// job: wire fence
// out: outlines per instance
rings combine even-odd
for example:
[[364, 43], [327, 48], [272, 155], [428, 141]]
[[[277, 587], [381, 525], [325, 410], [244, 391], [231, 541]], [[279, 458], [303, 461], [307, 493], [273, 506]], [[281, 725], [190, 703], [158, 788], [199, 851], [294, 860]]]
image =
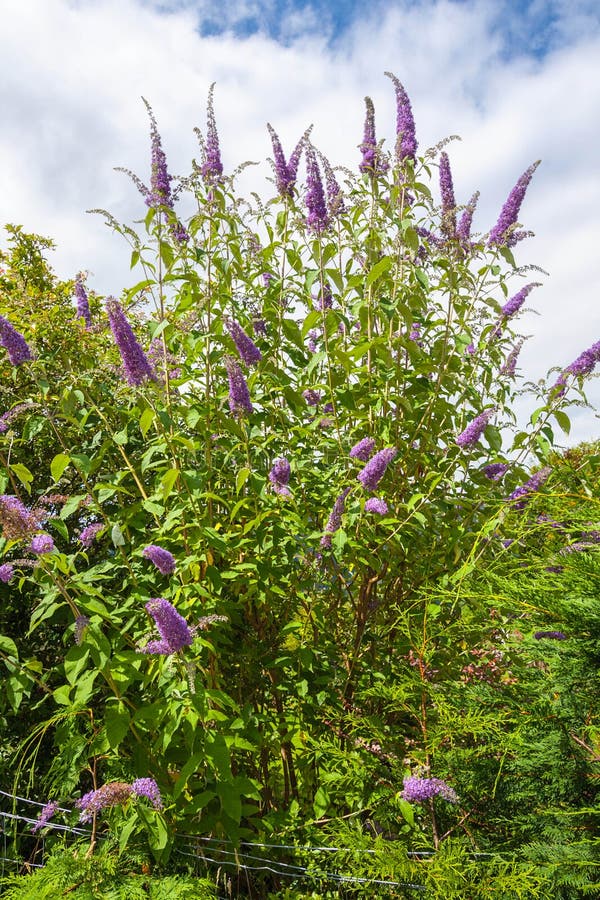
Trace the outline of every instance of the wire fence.
[[[342, 868], [347, 868], [350, 861], [366, 855], [376, 856], [377, 851], [366, 848], [357, 848], [244, 841], [237, 843], [224, 839], [177, 833], [173, 853], [198, 875], [228, 873], [255, 877], [261, 875], [283, 881], [289, 885], [296, 883], [308, 883], [312, 889], [319, 886], [345, 886], [358, 889], [370, 887], [380, 892], [392, 890], [407, 897], [422, 895], [426, 890], [425, 886], [417, 883], [362, 876], [339, 870], [335, 860], [343, 860]], [[7, 872], [29, 872], [44, 865], [50, 833], [60, 834], [67, 844], [87, 838], [91, 839], [91, 829], [49, 821], [39, 833], [32, 832], [38, 821], [38, 815], [45, 804], [0, 790], [0, 873], [3, 877]], [[427, 858], [428, 852], [408, 853], [407, 858]], [[58, 807], [57, 811], [71, 813], [68, 809]]]

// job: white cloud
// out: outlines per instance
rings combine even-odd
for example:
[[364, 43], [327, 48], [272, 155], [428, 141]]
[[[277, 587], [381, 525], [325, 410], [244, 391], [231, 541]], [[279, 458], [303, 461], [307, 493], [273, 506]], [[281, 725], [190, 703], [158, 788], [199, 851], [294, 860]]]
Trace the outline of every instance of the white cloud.
[[[552, 275], [531, 300], [542, 315], [526, 319], [524, 328], [534, 335], [522, 353], [528, 376], [537, 380], [551, 364], [565, 365], [600, 336], [597, 259], [600, 188], [597, 176], [600, 28], [589, 0], [573, 4], [547, 3], [549, 54], [528, 55], [527, 28], [543, 14], [543, 5], [530, 4], [528, 17], [509, 19], [519, 55], [506, 56], [507, 32], [500, 29], [500, 13], [510, 13], [510, 3], [434, 1], [375, 5], [334, 39], [316, 4], [302, 16], [291, 7], [278, 26], [286, 44], [277, 43], [262, 32], [242, 40], [231, 31], [202, 38], [201, 22], [227, 9], [226, 27], [253, 16], [272, 23], [282, 4], [249, 0], [228, 4], [149, 0], [4, 0], [0, 38], [0, 190], [2, 217], [53, 237], [57, 242], [56, 269], [65, 278], [84, 267], [93, 270], [97, 289], [115, 293], [130, 280], [127, 248], [84, 209], [103, 206], [125, 221], [144, 214], [134, 185], [111, 169], [121, 164], [146, 177], [149, 155], [148, 122], [140, 96], [147, 97], [155, 109], [171, 171], [184, 174], [198, 151], [192, 127], [203, 126], [208, 85], [217, 80], [215, 103], [226, 168], [230, 170], [244, 159], [264, 159], [271, 151], [264, 123], [274, 124], [288, 152], [309, 122], [315, 122], [315, 140], [333, 162], [356, 166], [362, 131], [364, 94], [373, 96], [379, 136], [392, 140], [395, 114], [393, 88], [382, 72], [388, 68], [400, 77], [411, 96], [422, 150], [454, 132], [463, 138], [449, 147], [457, 195], [464, 201], [478, 188], [482, 193], [475, 227], [487, 231], [520, 173], [537, 157], [543, 160], [523, 204], [521, 219], [538, 234], [519, 248], [519, 260], [539, 264]], [[574, 440], [599, 436], [596, 420], [588, 412], [577, 417]], [[600, 406], [600, 382], [592, 382], [590, 394]]]

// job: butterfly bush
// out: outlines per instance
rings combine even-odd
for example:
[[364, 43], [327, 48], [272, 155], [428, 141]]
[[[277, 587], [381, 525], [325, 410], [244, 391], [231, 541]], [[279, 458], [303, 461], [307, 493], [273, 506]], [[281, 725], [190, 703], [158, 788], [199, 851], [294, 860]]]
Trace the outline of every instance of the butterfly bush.
[[[478, 210], [476, 185], [458, 199], [445, 141], [420, 156], [411, 101], [401, 81], [390, 72], [396, 116], [376, 126], [372, 100], [356, 110], [351, 170], [320, 153], [307, 128], [288, 157], [275, 130], [268, 124], [275, 191], [240, 196], [237, 170], [226, 176], [210, 87], [200, 159], [184, 177], [172, 178], [151, 108], [149, 186], [131, 175], [141, 194], [135, 229], [102, 215], [128, 242], [134, 276], [92, 325], [83, 274], [63, 285], [64, 309], [29, 316], [16, 304], [0, 317], [1, 410], [0, 587], [9, 622], [31, 614], [30, 635], [2, 643], [1, 665], [11, 709], [33, 700], [32, 715], [50, 713], [43, 739], [60, 760], [68, 730], [69, 776], [59, 764], [44, 767], [45, 797], [73, 791], [81, 821], [126, 840], [143, 832], [162, 866], [176, 834], [215, 836], [238, 843], [315, 820], [325, 828], [349, 815], [361, 822], [377, 788], [377, 820], [421, 848], [484, 826], [470, 811], [494, 802], [500, 760], [504, 717], [514, 706], [511, 646], [534, 647], [540, 657], [561, 632], [534, 632], [533, 603], [492, 610], [482, 597], [481, 580], [498, 565], [515, 566], [524, 586], [534, 568], [549, 588], [595, 557], [597, 521], [590, 514], [562, 532], [535, 517], [551, 471], [550, 419], [565, 424], [566, 389], [574, 379], [581, 390], [600, 359], [598, 341], [562, 371], [554, 388], [536, 391], [537, 414], [525, 432], [511, 426], [513, 398], [527, 396], [517, 369], [519, 312], [533, 289], [507, 250], [519, 242], [533, 166], [518, 180], [492, 229]], [[547, 566], [525, 557], [540, 532], [552, 547]], [[44, 647], [39, 660], [26, 652], [30, 638]], [[482, 724], [477, 736], [470, 732], [473, 705]], [[423, 805], [415, 818], [398, 799]], [[477, 743], [477, 791], [471, 769]], [[50, 820], [51, 809], [40, 816], [38, 830]], [[436, 771], [440, 778], [404, 774]], [[181, 222], [175, 207], [191, 211]]]

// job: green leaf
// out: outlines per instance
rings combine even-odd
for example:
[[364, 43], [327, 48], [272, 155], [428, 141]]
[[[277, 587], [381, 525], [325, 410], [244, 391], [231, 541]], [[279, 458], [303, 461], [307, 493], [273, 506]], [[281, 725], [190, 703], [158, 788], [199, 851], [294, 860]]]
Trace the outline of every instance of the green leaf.
[[113, 749], [119, 746], [129, 730], [130, 716], [125, 704], [120, 700], [108, 700], [105, 707], [104, 718], [108, 741], [110, 748]]
[[423, 269], [419, 268], [415, 268], [415, 276], [417, 280], [422, 286], [425, 290], [429, 290], [430, 284], [429, 286], [429, 281], [428, 277], [426, 273]]
[[398, 803], [400, 811], [404, 819], [410, 826], [414, 826], [414, 810], [409, 802], [399, 797]]
[[241, 813], [242, 809], [241, 798], [239, 791], [235, 784], [228, 782], [218, 782], [216, 786], [217, 793], [221, 801], [223, 811], [238, 825], [241, 818]]
[[139, 419], [139, 425], [142, 436], [145, 438], [147, 433], [151, 426], [153, 422], [155, 417], [155, 413], [152, 408], [148, 407], [142, 413]]
[[330, 799], [328, 794], [324, 787], [320, 785], [315, 795], [313, 803], [313, 809], [316, 818], [320, 818], [324, 815], [328, 808], [330, 803]]
[[121, 529], [119, 525], [115, 524], [111, 530], [111, 538], [112, 542], [115, 547], [124, 546], [126, 542]]
[[166, 501], [178, 479], [180, 473], [179, 469], [171, 469], [166, 472], [161, 479], [163, 501]]
[[8, 655], [13, 659], [18, 660], [18, 651], [16, 645], [12, 639], [4, 635], [0, 635], [0, 651]]
[[565, 434], [569, 434], [571, 427], [571, 423], [569, 418], [567, 414], [560, 410], [554, 410], [553, 414], [559, 426]]
[[51, 474], [55, 482], [58, 482], [70, 462], [70, 457], [63, 453], [58, 453], [52, 460], [50, 467]]
[[366, 287], [369, 287], [391, 268], [393, 261], [391, 257], [387, 256], [380, 260], [372, 267], [367, 276], [365, 283]]
[[246, 482], [252, 471], [248, 468], [243, 468], [238, 471], [236, 478], [236, 492], [238, 496], [242, 488]]
[[10, 468], [25, 487], [28, 493], [31, 494], [31, 488], [30, 486], [33, 481], [34, 477], [28, 468], [23, 463], [14, 463], [10, 464]]

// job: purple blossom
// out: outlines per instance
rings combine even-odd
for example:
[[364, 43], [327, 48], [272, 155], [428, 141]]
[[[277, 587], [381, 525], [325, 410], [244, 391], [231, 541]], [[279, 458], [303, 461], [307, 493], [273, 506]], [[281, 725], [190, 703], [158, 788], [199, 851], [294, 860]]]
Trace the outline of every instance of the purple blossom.
[[307, 346], [310, 352], [313, 353], [317, 352], [317, 341], [319, 337], [319, 333], [316, 329], [309, 330], [308, 337]]
[[0, 343], [7, 351], [10, 362], [14, 367], [33, 359], [33, 356], [29, 347], [23, 336], [16, 330], [6, 318], [0, 315]]
[[211, 184], [219, 180], [223, 172], [218, 135], [214, 110], [214, 105], [213, 96], [215, 83], [210, 86], [208, 97], [207, 106], [207, 129], [206, 140], [204, 149], [205, 153], [205, 157], [204, 162], [201, 168], [201, 174], [204, 180], [207, 184]]
[[31, 403], [19, 403], [3, 414], [0, 418], [0, 433], [6, 433], [14, 420], [24, 412], [29, 410], [37, 404]]
[[317, 309], [321, 311], [327, 310], [332, 308], [332, 293], [330, 285], [327, 283], [325, 283], [322, 288], [319, 292], [318, 296]]
[[550, 476], [552, 469], [548, 466], [541, 469], [530, 477], [528, 481], [514, 490], [508, 497], [508, 501], [519, 501], [514, 504], [516, 509], [523, 509], [531, 499], [531, 495], [539, 490]]
[[550, 639], [562, 641], [567, 639], [565, 633], [558, 631], [538, 631], [533, 635], [536, 640], [545, 639]]
[[153, 380], [158, 380], [154, 370], [137, 340], [121, 306], [116, 299], [111, 297], [106, 301], [106, 306], [110, 327], [121, 356], [125, 372], [125, 376], [128, 383], [133, 386], [140, 386], [146, 379]]
[[269, 473], [268, 478], [272, 485], [274, 492], [280, 496], [291, 497], [291, 493], [288, 486], [290, 475], [290, 465], [287, 459], [281, 457], [275, 459], [272, 467]]
[[488, 239], [488, 245], [505, 245], [511, 248], [523, 235], [519, 235], [514, 231], [514, 227], [517, 223], [521, 205], [534, 172], [539, 164], [539, 160], [528, 168], [519, 179], [509, 195], [501, 211], [497, 222], [490, 232]]
[[564, 369], [554, 385], [553, 389], [561, 388], [558, 396], [562, 396], [566, 390], [567, 376], [569, 374], [578, 377], [584, 377], [592, 372], [596, 365], [600, 360], [600, 342], [596, 342], [588, 349], [584, 351], [570, 364]]
[[357, 477], [366, 491], [375, 491], [385, 472], [387, 467], [397, 454], [397, 449], [393, 447], [387, 447], [375, 454], [366, 465]]
[[456, 230], [456, 204], [451, 170], [448, 155], [443, 151], [440, 157], [439, 174], [441, 198], [442, 198], [442, 230], [450, 237], [454, 237]]
[[53, 552], [55, 548], [53, 539], [48, 533], [43, 533], [33, 537], [30, 546], [31, 551], [38, 555], [44, 555]]
[[421, 803], [429, 800], [438, 795], [449, 802], [456, 803], [458, 798], [454, 790], [445, 782], [438, 778], [422, 778], [414, 776], [404, 777], [403, 784], [402, 798], [411, 803]]
[[372, 454], [376, 444], [376, 440], [370, 437], [365, 437], [355, 444], [351, 449], [349, 454], [351, 458], [357, 459], [366, 462]]
[[556, 566], [548, 566], [544, 568], [544, 571], [550, 573], [555, 574], [559, 574], [563, 572], [564, 571], [564, 567], [559, 565], [554, 565]]
[[0, 581], [6, 584], [10, 583], [12, 579], [14, 572], [14, 566], [10, 563], [5, 563], [0, 566]]
[[274, 157], [274, 168], [277, 188], [281, 197], [293, 197], [299, 163], [303, 147], [312, 127], [308, 129], [301, 138], [295, 148], [288, 162], [286, 162], [279, 138], [270, 124], [266, 124], [271, 137]]
[[110, 782], [96, 790], [92, 790], [76, 801], [75, 806], [81, 810], [80, 818], [80, 822], [85, 823], [89, 823], [95, 815], [103, 809], [124, 804], [131, 796], [133, 792], [131, 785], [123, 782]]
[[36, 833], [43, 828], [54, 815], [59, 808], [58, 802], [50, 801], [43, 807], [35, 824], [31, 828], [32, 833]]
[[150, 560], [163, 575], [170, 575], [174, 572], [176, 565], [175, 559], [171, 553], [157, 545], [147, 545], [143, 551], [143, 557]]
[[92, 323], [87, 292], [84, 286], [84, 275], [80, 272], [76, 278], [74, 290], [77, 303], [77, 318], [84, 318], [86, 328], [90, 327]]
[[274, 281], [276, 276], [274, 274], [267, 272], [263, 272], [262, 277], [263, 285], [267, 288], [269, 287], [272, 281]]
[[319, 157], [323, 166], [325, 174], [328, 212], [331, 217], [335, 217], [343, 212], [345, 208], [342, 190], [338, 182], [333, 169], [328, 160], [323, 154], [319, 153]]
[[168, 173], [166, 159], [154, 114], [150, 106], [146, 102], [151, 124], [151, 187], [145, 198], [146, 204], [151, 208], [156, 209], [163, 206], [173, 209], [173, 202], [170, 185], [171, 177]]
[[88, 616], [82, 615], [78, 615], [75, 620], [75, 628], [74, 637], [76, 645], [81, 645], [86, 628], [90, 625], [90, 620]]
[[505, 305], [501, 308], [501, 312], [504, 319], [510, 318], [520, 310], [529, 294], [533, 288], [540, 286], [540, 283], [530, 283], [522, 288], [519, 292], [509, 299]]
[[395, 87], [397, 111], [397, 121], [396, 128], [397, 134], [396, 151], [399, 161], [409, 158], [414, 161], [418, 144], [416, 139], [414, 119], [410, 101], [403, 86], [396, 76], [387, 71], [385, 75], [391, 79]]
[[146, 777], [134, 780], [131, 786], [132, 793], [137, 797], [145, 797], [150, 801], [155, 809], [163, 809], [163, 804], [159, 788], [156, 782], [153, 778]]
[[474, 213], [479, 197], [479, 192], [477, 191], [472, 196], [464, 210], [458, 223], [456, 230], [456, 236], [458, 240], [463, 247], [467, 247], [470, 243], [472, 221]]
[[265, 337], [267, 336], [267, 327], [264, 319], [258, 316], [257, 316], [252, 319], [252, 327], [255, 335]]
[[379, 515], [385, 515], [389, 512], [387, 503], [382, 499], [375, 497], [370, 497], [365, 504], [365, 512], [375, 513]]
[[471, 447], [479, 441], [491, 417], [495, 413], [495, 408], [490, 408], [479, 414], [467, 427], [467, 428], [456, 437], [456, 444], [463, 449]]
[[309, 406], [317, 406], [321, 403], [322, 396], [321, 392], [313, 389], [306, 389], [302, 395], [304, 399]]
[[252, 414], [253, 408], [249, 393], [248, 387], [239, 364], [232, 357], [226, 357], [224, 363], [228, 374], [229, 386], [229, 404], [231, 412], [235, 415], [242, 415], [245, 413]]
[[337, 497], [327, 522], [325, 529], [325, 533], [321, 539], [320, 545], [326, 549], [331, 549], [332, 539], [332, 535], [340, 528], [345, 507], [345, 499], [352, 488], [348, 487]]
[[465, 353], [469, 354], [471, 356], [475, 354], [475, 347], [473, 343], [469, 343], [465, 349]]
[[378, 177], [385, 174], [388, 168], [387, 161], [378, 148], [375, 133], [375, 115], [373, 102], [370, 97], [365, 97], [366, 112], [363, 137], [363, 140], [359, 148], [362, 153], [362, 159], [359, 165], [359, 170], [363, 173], [367, 173], [374, 177]]
[[308, 228], [316, 233], [321, 233], [326, 229], [329, 223], [329, 218], [326, 206], [322, 180], [315, 152], [311, 145], [307, 144], [306, 150], [307, 172], [307, 182], [306, 203], [308, 211], [307, 222]]
[[226, 319], [225, 324], [230, 335], [243, 362], [249, 367], [257, 364], [262, 359], [262, 355], [259, 349], [236, 321], [231, 319]]
[[507, 464], [501, 463], [493, 463], [485, 466], [483, 469], [483, 474], [489, 479], [495, 481], [499, 481], [509, 468]]
[[81, 532], [79, 536], [79, 539], [82, 545], [87, 549], [91, 547], [96, 537], [106, 526], [102, 523], [96, 522], [98, 523], [92, 523], [86, 526]]
[[142, 648], [142, 652], [154, 654], [172, 654], [192, 644], [193, 635], [186, 621], [166, 599], [160, 598], [154, 598], [145, 603], [145, 608], [154, 620], [161, 639], [157, 641], [150, 641]]
[[507, 356], [500, 370], [501, 374], [506, 375], [510, 377], [514, 376], [519, 355], [523, 345], [523, 340], [520, 340], [512, 349]]
[[46, 516], [45, 512], [41, 510], [30, 510], [14, 495], [0, 495], [0, 520], [3, 530], [3, 537], [7, 540], [13, 540], [23, 538], [38, 530], [41, 523]]

